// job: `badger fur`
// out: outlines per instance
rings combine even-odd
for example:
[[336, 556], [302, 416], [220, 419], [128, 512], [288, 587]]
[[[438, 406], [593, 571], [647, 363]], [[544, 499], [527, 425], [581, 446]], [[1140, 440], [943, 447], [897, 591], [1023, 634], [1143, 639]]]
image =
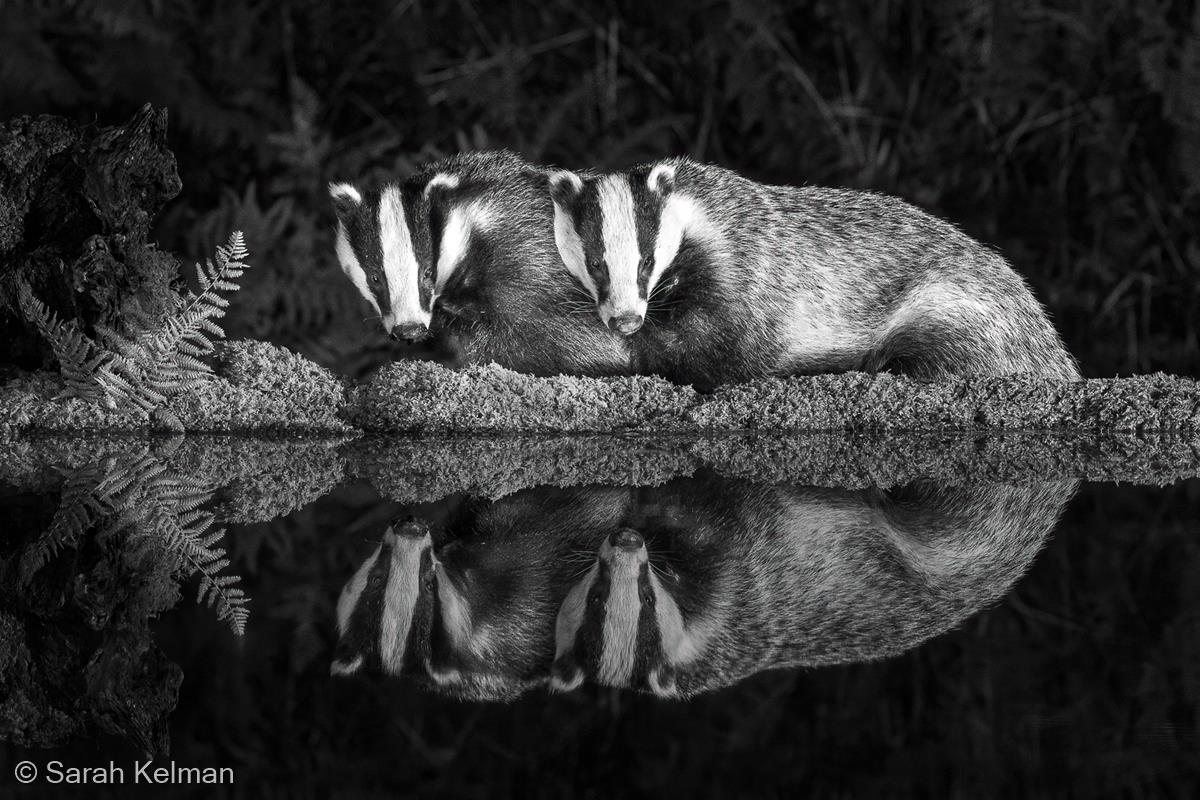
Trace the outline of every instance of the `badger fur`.
[[895, 371], [929, 379], [952, 375], [1036, 374], [1063, 380], [1079, 379], [1078, 367], [1025, 282], [1000, 255], [969, 238], [955, 227], [893, 197], [860, 191], [756, 184], [725, 168], [674, 158], [611, 174], [587, 177], [563, 170], [550, 175], [556, 242], [565, 267], [593, 299], [603, 325], [630, 337], [637, 368], [701, 387], [774, 375], [850, 371]]
[[895, 655], [961, 623], [969, 615], [1000, 598], [1026, 570], [1075, 489], [1071, 483], [918, 487], [892, 492], [756, 486], [712, 477], [680, 480], [647, 492], [634, 511], [602, 543], [592, 566], [565, 595], [556, 623], [556, 653], [550, 685], [566, 692], [586, 682], [637, 689], [666, 697], [686, 697], [732, 684], [754, 673], [776, 668], [863, 661]]
[[371, 191], [341, 182], [329, 186], [338, 220], [336, 252], [343, 270], [379, 317], [387, 333], [413, 341], [431, 335], [446, 338], [461, 364], [493, 363], [536, 375], [560, 374], [605, 375], [630, 373], [630, 349], [624, 338], [569, 312], [579, 306], [579, 287], [562, 270], [554, 239], [546, 173], [507, 151], [460, 154], [428, 165], [415, 175]]
[[345, 587], [337, 606], [339, 637], [331, 672], [341, 675], [369, 672], [414, 679], [431, 690], [461, 699], [510, 700], [537, 686], [567, 691], [587, 682], [650, 692], [663, 697], [685, 697], [727, 686], [766, 669], [857, 662], [896, 655], [955, 626], [1004, 595], [1029, 566], [1074, 490], [1075, 484], [916, 486], [891, 491], [762, 486], [706, 475], [639, 490], [601, 488], [528, 490], [494, 502], [471, 500], [436, 533], [420, 520], [396, 521]]
[[431, 534], [427, 525], [414, 518], [403, 522], [395, 521], [387, 529], [381, 542], [344, 586], [336, 606], [339, 639], [330, 672], [335, 675], [351, 675], [363, 670], [399, 674], [428, 660], [433, 607], [434, 563]]
[[506, 700], [546, 683], [554, 653], [554, 621], [562, 596], [605, 534], [627, 513], [629, 492], [623, 489], [529, 490], [495, 501], [467, 500], [434, 537], [422, 521], [393, 522], [380, 545], [346, 584], [337, 607], [339, 639], [331, 672], [346, 676], [363, 671], [413, 679], [436, 692], [461, 699]]

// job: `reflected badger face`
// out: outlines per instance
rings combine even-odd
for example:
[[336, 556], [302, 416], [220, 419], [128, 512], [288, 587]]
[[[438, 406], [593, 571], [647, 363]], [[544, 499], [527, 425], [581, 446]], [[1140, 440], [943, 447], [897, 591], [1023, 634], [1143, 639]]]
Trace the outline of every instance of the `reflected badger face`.
[[640, 532], [622, 527], [606, 537], [591, 568], [571, 589], [560, 607], [555, 630], [556, 651], [550, 686], [557, 691], [571, 691], [588, 679], [604, 686], [635, 688], [665, 697], [685, 696], [687, 692], [680, 682], [682, 671], [703, 653], [709, 632], [704, 624], [689, 624], [676, 598], [677, 578], [652, 566], [646, 544]]
[[413, 519], [389, 525], [381, 543], [344, 587], [337, 605], [339, 639], [331, 669], [332, 675], [352, 675], [364, 669], [397, 675], [428, 658], [428, 642], [433, 609], [434, 558], [429, 527]]
[[[522, 583], [522, 574], [491, 556], [504, 555], [504, 548], [475, 548], [455, 542], [435, 549], [428, 526], [414, 518], [391, 524], [381, 543], [344, 587], [337, 608], [339, 639], [330, 673], [343, 676], [364, 672], [410, 677], [442, 693], [470, 700], [510, 700], [533, 686], [544, 686], [551, 645], [549, 625], [554, 605], [537, 614], [535, 596], [546, 594]], [[529, 661], [540, 655], [542, 667], [535, 670]]]
[[554, 607], [546, 602], [547, 591], [538, 583], [538, 570], [528, 563], [515, 563], [506, 556], [512, 547], [454, 542], [441, 551], [436, 571], [436, 611], [429, 657], [425, 663], [425, 678], [441, 693], [472, 700], [512, 700], [532, 687], [545, 685], [545, 666], [550, 656], [550, 620]]

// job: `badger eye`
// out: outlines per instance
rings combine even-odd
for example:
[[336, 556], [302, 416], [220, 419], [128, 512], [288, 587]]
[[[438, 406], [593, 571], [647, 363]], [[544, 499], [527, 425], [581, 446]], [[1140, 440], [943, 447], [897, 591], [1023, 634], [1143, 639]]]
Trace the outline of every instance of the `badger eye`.
[[639, 265], [639, 270], [644, 271], [649, 270], [652, 264], [652, 255], [646, 255], [641, 258]]
[[370, 280], [373, 285], [378, 285], [380, 281], [380, 277], [378, 273], [371, 273]]

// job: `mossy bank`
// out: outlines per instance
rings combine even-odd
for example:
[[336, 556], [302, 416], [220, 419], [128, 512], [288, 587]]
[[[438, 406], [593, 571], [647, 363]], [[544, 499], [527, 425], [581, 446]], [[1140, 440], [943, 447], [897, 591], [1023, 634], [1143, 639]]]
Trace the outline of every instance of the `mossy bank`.
[[393, 362], [362, 383], [349, 383], [300, 356], [264, 342], [236, 341], [220, 346], [212, 379], [175, 397], [154, 413], [106, 408], [91, 401], [61, 397], [65, 386], [52, 372], [20, 373], [0, 385], [0, 433], [45, 432], [142, 432], [158, 430], [216, 433], [281, 433], [315, 435], [378, 434], [570, 434], [630, 432], [700, 434], [733, 431], [817, 432], [822, 431], [919, 431], [1200, 432], [1200, 382], [1162, 374], [1064, 383], [1028, 377], [959, 379], [927, 384], [895, 375], [854, 373], [764, 380], [722, 387], [709, 395], [650, 376], [599, 378], [525, 376], [494, 366], [456, 370], [426, 361]]

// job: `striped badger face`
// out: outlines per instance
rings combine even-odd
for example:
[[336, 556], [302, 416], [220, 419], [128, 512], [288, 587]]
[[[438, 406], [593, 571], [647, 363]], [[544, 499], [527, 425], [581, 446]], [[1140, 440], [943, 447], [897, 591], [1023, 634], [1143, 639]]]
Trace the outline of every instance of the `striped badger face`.
[[689, 694], [683, 670], [702, 654], [710, 634], [707, 624], [688, 624], [677, 598], [679, 576], [652, 568], [643, 535], [627, 527], [614, 531], [601, 545], [597, 559], [584, 577], [571, 588], [560, 608], [555, 630], [556, 652], [551, 675], [551, 689], [571, 692], [587, 679], [602, 685], [650, 691], [661, 697], [680, 697]]
[[401, 524], [389, 526], [380, 545], [344, 587], [337, 605], [339, 639], [331, 669], [332, 675], [350, 675], [367, 668], [396, 676], [427, 660], [433, 608], [434, 559], [429, 528], [413, 518]]
[[521, 581], [489, 560], [487, 548], [480, 552], [450, 544], [435, 553], [429, 528], [415, 519], [390, 525], [381, 543], [344, 587], [337, 605], [339, 639], [330, 673], [341, 677], [364, 672], [411, 678], [443, 694], [470, 700], [511, 700], [534, 685], [545, 685], [544, 671], [531, 680], [523, 660], [541, 638], [549, 642], [548, 621], [530, 613], [530, 605], [520, 593]]
[[378, 191], [363, 191], [348, 183], [333, 183], [329, 188], [338, 219], [336, 253], [342, 269], [379, 316], [385, 331], [394, 338], [416, 341], [429, 335], [434, 305], [464, 261], [473, 233], [487, 222], [486, 206], [451, 173], [439, 173], [427, 181], [409, 181], [386, 185]]
[[628, 336], [640, 329], [664, 271], [671, 265], [680, 247], [683, 235], [682, 219], [672, 201], [676, 172], [671, 164], [660, 165], [586, 179], [565, 170], [550, 175], [550, 190], [554, 202], [556, 243], [566, 268], [592, 296], [604, 325]]

